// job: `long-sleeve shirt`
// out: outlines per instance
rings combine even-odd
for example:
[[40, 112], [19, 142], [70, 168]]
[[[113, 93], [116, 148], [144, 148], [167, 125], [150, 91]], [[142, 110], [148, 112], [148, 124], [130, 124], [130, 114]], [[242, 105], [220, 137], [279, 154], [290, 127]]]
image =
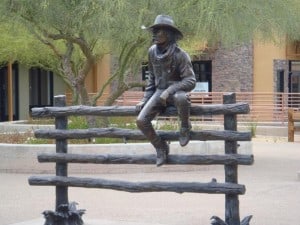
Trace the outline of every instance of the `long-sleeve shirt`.
[[156, 45], [152, 45], [149, 49], [148, 54], [148, 65], [149, 75], [146, 86], [143, 101], [149, 100], [150, 98], [157, 89], [168, 90], [169, 94], [173, 94], [179, 91], [183, 91], [188, 92], [192, 90], [195, 86], [196, 82], [195, 76], [192, 65], [189, 55], [175, 44], [174, 45], [169, 47], [169, 48], [165, 54], [158, 54], [158, 50]]

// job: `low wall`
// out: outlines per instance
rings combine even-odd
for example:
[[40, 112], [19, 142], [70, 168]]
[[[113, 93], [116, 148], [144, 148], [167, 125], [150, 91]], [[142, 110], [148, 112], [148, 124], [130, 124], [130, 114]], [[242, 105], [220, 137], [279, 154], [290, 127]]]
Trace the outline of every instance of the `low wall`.
[[[44, 144], [40, 145], [5, 144], [0, 144], [0, 172], [5, 173], [28, 173], [33, 174], [42, 173], [51, 174], [55, 173], [55, 163], [39, 163], [37, 160], [37, 153], [51, 153], [55, 152], [55, 145]], [[208, 166], [189, 165], [185, 166], [173, 165], [166, 165], [158, 168], [154, 165], [115, 165], [93, 164], [69, 164], [69, 173], [86, 173], [90, 174], [105, 173], [123, 173], [146, 172], [186, 171], [197, 170], [204, 170], [212, 167], [216, 167], [216, 165]], [[133, 144], [130, 143], [126, 144], [97, 144], [75, 145], [68, 145], [68, 153], [99, 154], [154, 154], [154, 148], [148, 143], [139, 143]], [[224, 154], [224, 141], [191, 141], [187, 146], [182, 147], [176, 142], [172, 142], [170, 145], [170, 154]], [[245, 154], [252, 154], [252, 142], [239, 142], [238, 153]]]
[[0, 133], [11, 132], [20, 132], [20, 133], [24, 132], [33, 131], [36, 129], [54, 129], [54, 125], [45, 125], [29, 124], [24, 120], [21, 120], [17, 121], [13, 121], [1, 122], [0, 125]]

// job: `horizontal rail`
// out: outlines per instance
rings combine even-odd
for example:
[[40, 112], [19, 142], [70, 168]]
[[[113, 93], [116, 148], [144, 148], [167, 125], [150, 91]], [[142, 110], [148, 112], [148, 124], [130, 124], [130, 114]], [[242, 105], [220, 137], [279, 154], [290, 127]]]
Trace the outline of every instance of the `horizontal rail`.
[[182, 193], [186, 192], [197, 193], [222, 194], [245, 194], [245, 186], [243, 185], [231, 183], [218, 183], [213, 181], [208, 183], [190, 182], [130, 182], [114, 180], [87, 178], [66, 177], [54, 176], [31, 176], [29, 179], [29, 184], [39, 186], [61, 186], [74, 187], [95, 188], [110, 189], [129, 192], [171, 192]]
[[[32, 117], [56, 117], [60, 116], [81, 115], [107, 116], [135, 116], [139, 113], [134, 106], [87, 106], [82, 105], [78, 106], [54, 107], [32, 108]], [[250, 110], [248, 103], [236, 103], [234, 104], [225, 104], [227, 105], [220, 104], [198, 105], [191, 105], [191, 115], [195, 115], [226, 114], [247, 114]], [[167, 107], [166, 111], [160, 115], [165, 116], [172, 116], [177, 115], [177, 111], [175, 107]]]
[[[128, 139], [141, 140], [147, 140], [140, 130], [136, 130], [117, 128], [91, 128], [89, 129], [83, 129], [65, 130], [55, 129], [57, 130], [43, 129], [39, 129], [35, 130], [35, 138], [56, 139], [84, 139], [94, 137], [122, 138]], [[222, 131], [208, 130], [202, 131], [190, 131], [190, 139], [203, 141], [210, 140], [217, 140], [240, 141], [251, 141], [251, 132], [241, 132], [226, 130]], [[178, 140], [179, 136], [179, 132], [175, 131], [163, 131], [159, 130], [157, 132], [160, 137], [166, 140]]]
[[[156, 156], [152, 154], [144, 155], [135, 155], [107, 154], [103, 155], [81, 154], [51, 153], [43, 153], [38, 155], [38, 161], [42, 163], [56, 162], [57, 163], [83, 163], [106, 164], [155, 164], [156, 160]], [[252, 165], [254, 161], [253, 155], [229, 154], [224, 155], [169, 155], [167, 160], [167, 164], [176, 165], [214, 165], [228, 165], [232, 164], [247, 165]]]
[[[292, 93], [270, 92], [236, 92], [236, 102], [244, 102], [248, 103], [250, 107], [250, 111], [248, 115], [245, 115], [238, 120], [246, 122], [287, 122], [287, 110], [290, 108], [300, 108], [300, 93]], [[218, 104], [223, 103], [223, 95], [226, 93], [218, 92], [209, 92], [205, 93], [201, 92], [190, 92], [190, 99], [193, 105], [206, 104]], [[141, 91], [127, 91], [116, 102], [117, 105], [136, 105], [136, 103], [140, 101], [144, 93]], [[212, 116], [209, 120], [221, 122], [223, 118], [216, 116]], [[206, 118], [198, 118], [201, 120], [206, 120]], [[257, 108], [262, 108], [258, 111]]]

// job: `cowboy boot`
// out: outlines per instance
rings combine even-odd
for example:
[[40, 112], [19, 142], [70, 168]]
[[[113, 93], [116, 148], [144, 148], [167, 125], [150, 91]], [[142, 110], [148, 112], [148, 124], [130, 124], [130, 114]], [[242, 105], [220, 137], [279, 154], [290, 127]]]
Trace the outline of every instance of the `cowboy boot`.
[[161, 142], [157, 145], [156, 150], [157, 154], [156, 161], [156, 166], [158, 167], [164, 164], [165, 162], [166, 164], [168, 153], [169, 155], [169, 146], [166, 141], [161, 140]]
[[177, 108], [178, 111], [178, 115], [180, 119], [181, 123], [179, 134], [179, 142], [182, 147], [187, 145], [190, 139], [190, 136], [191, 124], [189, 120], [190, 112], [190, 108], [191, 104], [188, 96], [186, 93], [181, 91], [182, 92], [177, 92], [174, 97], [175, 97], [175, 104]]
[[181, 111], [179, 115], [181, 122], [181, 126], [179, 134], [179, 142], [182, 147], [186, 146], [189, 142], [190, 138], [190, 131], [192, 127], [190, 122], [189, 119], [190, 109], [189, 107], [184, 110], [181, 110]]
[[190, 138], [190, 132], [191, 128], [189, 127], [181, 127], [180, 131], [179, 142], [182, 147], [186, 146], [189, 142]]
[[161, 139], [160, 137], [156, 135], [155, 137], [150, 140], [151, 144], [155, 147], [157, 155], [156, 158], [156, 166], [158, 167], [166, 163], [168, 154], [169, 154], [169, 146], [166, 141]]
[[158, 136], [153, 127], [151, 123], [146, 120], [140, 120], [136, 122], [139, 128], [142, 132], [147, 138], [149, 140], [156, 150], [157, 154], [156, 161], [156, 165], [159, 166], [163, 165], [166, 162], [167, 156], [169, 152], [169, 145], [163, 140]]

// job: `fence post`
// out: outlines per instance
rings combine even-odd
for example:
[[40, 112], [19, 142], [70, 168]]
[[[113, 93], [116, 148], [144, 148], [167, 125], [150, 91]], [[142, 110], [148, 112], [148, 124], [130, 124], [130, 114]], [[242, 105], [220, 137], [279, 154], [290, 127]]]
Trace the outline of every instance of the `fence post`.
[[294, 109], [290, 108], [288, 110], [288, 142], [294, 142], [294, 127], [293, 114], [293, 110]]
[[[68, 204], [68, 187], [64, 186], [56, 186], [56, 210], [57, 212], [59, 206], [63, 204]], [[63, 130], [67, 129], [67, 126], [68, 120], [67, 116], [61, 116], [55, 118], [55, 129], [63, 129]], [[67, 163], [58, 163], [60, 162], [56, 163], [56, 176], [63, 176], [67, 177], [68, 175], [68, 167]], [[67, 153], [67, 139], [56, 139], [56, 153]], [[66, 106], [66, 96], [64, 95], [57, 95], [59, 96], [54, 96], [54, 106], [57, 107], [62, 107]]]
[[[232, 194], [226, 194], [225, 197], [225, 220], [228, 225], [240, 225], [239, 204], [239, 200], [238, 195]], [[238, 183], [238, 165], [225, 165], [225, 182], [234, 183]], [[237, 129], [237, 116], [234, 114], [224, 114], [224, 129], [227, 130], [231, 130], [236, 131]], [[236, 154], [237, 152], [237, 141], [225, 141], [225, 153], [228, 154]], [[235, 93], [230, 93], [228, 94], [224, 94], [223, 97], [223, 103], [225, 104], [229, 104], [236, 103], [236, 97]]]

